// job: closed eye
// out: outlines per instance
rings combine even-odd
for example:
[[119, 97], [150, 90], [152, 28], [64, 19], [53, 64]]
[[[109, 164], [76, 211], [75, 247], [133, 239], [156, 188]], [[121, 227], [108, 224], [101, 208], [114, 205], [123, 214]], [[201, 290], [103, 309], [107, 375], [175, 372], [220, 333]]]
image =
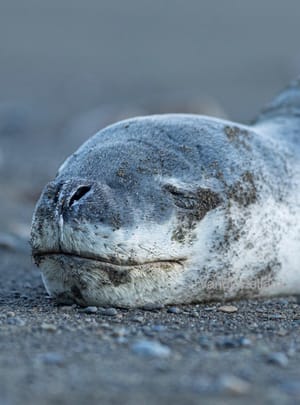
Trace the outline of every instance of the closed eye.
[[167, 192], [171, 194], [175, 205], [180, 208], [186, 210], [191, 210], [199, 220], [205, 216], [207, 212], [216, 208], [222, 203], [222, 199], [220, 198], [219, 194], [212, 190], [199, 187], [192, 190], [187, 190], [183, 188], [178, 188], [173, 185], [169, 184], [165, 184], [163, 187]]

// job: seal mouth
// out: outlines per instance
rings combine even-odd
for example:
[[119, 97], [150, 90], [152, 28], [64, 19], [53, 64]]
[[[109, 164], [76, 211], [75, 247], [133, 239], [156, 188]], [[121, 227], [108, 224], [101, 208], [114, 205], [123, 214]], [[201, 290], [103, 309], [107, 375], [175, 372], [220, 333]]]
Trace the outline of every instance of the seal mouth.
[[61, 251], [57, 250], [58, 251], [45, 251], [33, 252], [32, 256], [36, 265], [39, 266], [43, 258], [50, 257], [65, 257], [84, 260], [89, 261], [98, 262], [99, 264], [106, 265], [117, 268], [124, 268], [141, 266], [148, 265], [175, 265], [179, 265], [183, 266], [184, 261], [186, 261], [186, 258], [170, 259], [163, 259], [151, 260], [140, 262], [128, 259], [123, 261], [117, 258], [112, 257], [108, 258], [103, 257], [96, 255], [88, 253], [81, 253]]

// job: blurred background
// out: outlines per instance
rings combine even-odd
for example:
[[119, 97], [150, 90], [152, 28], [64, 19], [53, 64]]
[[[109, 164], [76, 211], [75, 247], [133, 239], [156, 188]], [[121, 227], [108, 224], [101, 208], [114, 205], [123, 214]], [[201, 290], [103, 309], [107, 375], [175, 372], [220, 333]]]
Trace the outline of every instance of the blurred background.
[[300, 73], [299, 17], [300, 13], [300, 2], [296, 0], [254, 0], [250, 1], [230, 0], [166, 0], [162, 1], [130, 0], [88, 0], [84, 1], [70, 0], [0, 0], [0, 172], [2, 209], [0, 215], [0, 226], [5, 231], [27, 236], [33, 206], [45, 182], [55, 175], [56, 171], [62, 160], [98, 129], [116, 120], [129, 116], [160, 112], [192, 112], [216, 115], [246, 122], [292, 78]]

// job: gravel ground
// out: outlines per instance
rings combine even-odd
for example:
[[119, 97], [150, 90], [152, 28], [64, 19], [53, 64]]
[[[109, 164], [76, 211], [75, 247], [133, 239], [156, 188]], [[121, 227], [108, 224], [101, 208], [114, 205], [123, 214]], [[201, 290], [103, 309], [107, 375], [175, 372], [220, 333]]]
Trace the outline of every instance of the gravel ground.
[[57, 306], [47, 295], [42, 285], [39, 272], [32, 264], [25, 245], [22, 253], [19, 242], [16, 248], [2, 246], [0, 253], [0, 306], [0, 404], [11, 404], [120, 403], [125, 404], [168, 403], [179, 404], [186, 403], [197, 404], [200, 399], [209, 404], [239, 403], [252, 404], [254, 400], [260, 403], [295, 404], [300, 398], [299, 362], [300, 358], [300, 307], [295, 298], [224, 303], [130, 310], [111, 308], [80, 308], [76, 306]]

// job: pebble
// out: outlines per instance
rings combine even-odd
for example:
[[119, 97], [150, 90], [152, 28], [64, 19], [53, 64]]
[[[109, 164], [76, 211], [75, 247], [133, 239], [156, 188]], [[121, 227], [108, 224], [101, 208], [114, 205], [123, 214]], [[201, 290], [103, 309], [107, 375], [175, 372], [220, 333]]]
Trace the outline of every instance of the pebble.
[[271, 320], [272, 319], [283, 319], [287, 318], [285, 316], [281, 314], [276, 313], [274, 314], [270, 314], [266, 316]]
[[219, 306], [218, 310], [225, 313], [233, 313], [238, 311], [238, 308], [236, 306], [230, 305], [225, 305], [220, 307]]
[[117, 336], [116, 342], [119, 344], [127, 344], [128, 342], [128, 338], [124, 336], [119, 336], [118, 338]]
[[101, 328], [105, 329], [106, 330], [111, 330], [112, 328], [112, 327], [109, 323], [103, 322], [101, 323], [100, 324]]
[[159, 304], [154, 304], [148, 303], [150, 304], [144, 304], [146, 305], [142, 306], [142, 309], [146, 311], [154, 311], [161, 310], [163, 307], [163, 305]]
[[99, 309], [95, 306], [89, 306], [85, 308], [84, 307], [84, 312], [89, 314], [96, 313], [98, 310]]
[[20, 326], [24, 326], [26, 323], [26, 321], [18, 317], [9, 317], [7, 320], [7, 324]]
[[46, 353], [40, 354], [38, 357], [38, 361], [43, 363], [45, 364], [62, 366], [64, 362], [64, 357], [62, 354], [55, 352], [48, 352]]
[[243, 337], [235, 338], [237, 337], [229, 337], [225, 336], [227, 337], [223, 337], [216, 342], [216, 346], [220, 349], [240, 348], [243, 347], [250, 347], [252, 344], [251, 340], [247, 338]]
[[173, 306], [172, 307], [168, 307], [167, 311], [168, 313], [177, 314], [181, 313], [181, 309], [177, 307]]
[[6, 314], [7, 317], [15, 317], [16, 313], [15, 315], [15, 312], [11, 311], [8, 311]]
[[203, 336], [202, 335], [199, 339], [199, 342], [202, 348], [205, 349], [212, 349], [214, 346], [214, 344], [210, 338]]
[[287, 367], [289, 361], [287, 356], [282, 352], [272, 352], [274, 353], [269, 353], [267, 356], [267, 362], [273, 364], [277, 365], [281, 367]]
[[62, 305], [64, 306], [60, 306], [59, 309], [61, 312], [71, 312], [74, 308], [73, 306], [67, 305]]
[[243, 395], [247, 394], [250, 390], [250, 383], [239, 377], [232, 375], [225, 375], [220, 378], [220, 379], [219, 383], [221, 390], [234, 395]]
[[151, 327], [152, 331], [157, 332], [162, 332], [166, 330], [166, 326], [158, 324], [157, 324], [155, 325], [154, 325]]
[[289, 333], [288, 332], [286, 329], [282, 328], [280, 328], [277, 333], [279, 336], [285, 336]]
[[115, 337], [122, 337], [129, 334], [129, 330], [123, 327], [117, 327], [119, 328], [115, 328], [112, 332], [112, 336]]
[[100, 315], [101, 314], [107, 316], [115, 316], [119, 313], [118, 312], [115, 308], [99, 308]]
[[245, 337], [241, 337], [240, 339], [239, 337], [239, 342], [241, 347], [248, 347], [252, 346], [252, 341], [249, 339]]
[[144, 321], [144, 317], [142, 316], [135, 316], [130, 319], [130, 320], [134, 322], [141, 323], [145, 322]]
[[58, 329], [57, 328], [55, 324], [47, 323], [42, 323], [41, 328], [46, 331], [50, 332], [54, 332]]
[[225, 337], [216, 342], [216, 346], [221, 349], [224, 349], [235, 348], [239, 347], [239, 345], [236, 339], [228, 337]]
[[133, 352], [133, 353], [146, 357], [154, 357], [165, 358], [170, 356], [171, 352], [170, 348], [167, 346], [155, 341], [147, 340], [140, 340], [132, 345], [131, 348]]
[[210, 312], [211, 311], [215, 311], [216, 310], [216, 306], [211, 306], [213, 307], [206, 307], [205, 306], [204, 311]]

